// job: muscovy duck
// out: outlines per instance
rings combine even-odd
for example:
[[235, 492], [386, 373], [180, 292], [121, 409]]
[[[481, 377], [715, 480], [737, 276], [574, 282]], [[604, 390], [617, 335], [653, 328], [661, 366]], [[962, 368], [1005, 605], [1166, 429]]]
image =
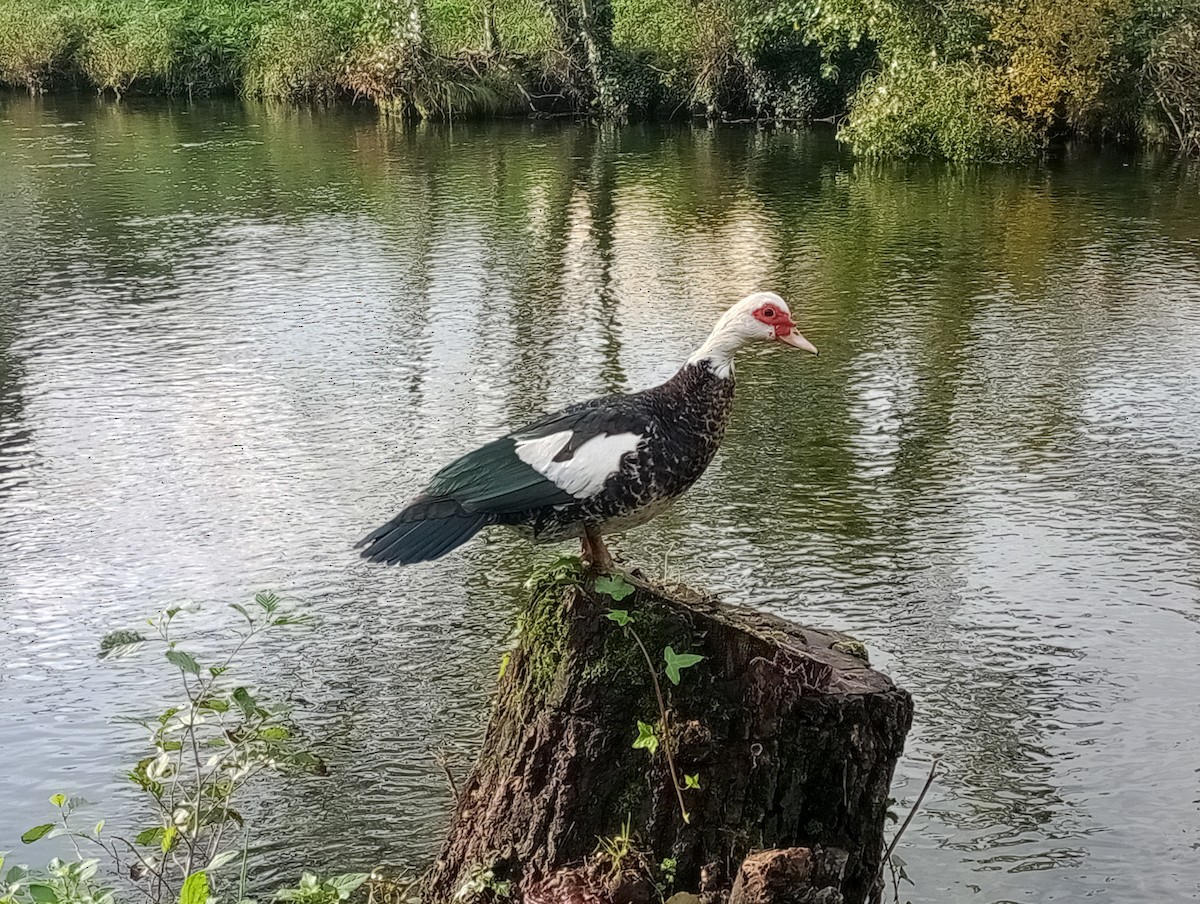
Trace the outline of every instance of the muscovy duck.
[[738, 348], [751, 341], [776, 341], [816, 354], [818, 350], [796, 330], [786, 303], [776, 293], [762, 292], [745, 297], [722, 316], [706, 341], [668, 382], [637, 393], [606, 396], [572, 405], [466, 454], [437, 473], [427, 488], [397, 515], [358, 543], [364, 557], [377, 562], [408, 564], [435, 559], [456, 548], [488, 525], [506, 525], [542, 544], [580, 536], [585, 564], [606, 571], [613, 563], [601, 536], [642, 524], [666, 509], [702, 475], [722, 442], [730, 417], [734, 390], [733, 357]]

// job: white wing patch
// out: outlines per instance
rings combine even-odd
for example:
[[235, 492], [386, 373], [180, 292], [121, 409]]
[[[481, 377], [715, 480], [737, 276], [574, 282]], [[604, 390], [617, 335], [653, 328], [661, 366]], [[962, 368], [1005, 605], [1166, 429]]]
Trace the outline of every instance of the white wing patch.
[[618, 471], [623, 457], [636, 449], [643, 437], [631, 432], [609, 435], [604, 434], [596, 436], [582, 444], [569, 460], [553, 461], [573, 436], [568, 429], [537, 439], [516, 440], [516, 453], [519, 459], [550, 480], [561, 489], [580, 499], [588, 497], [600, 492], [608, 478]]

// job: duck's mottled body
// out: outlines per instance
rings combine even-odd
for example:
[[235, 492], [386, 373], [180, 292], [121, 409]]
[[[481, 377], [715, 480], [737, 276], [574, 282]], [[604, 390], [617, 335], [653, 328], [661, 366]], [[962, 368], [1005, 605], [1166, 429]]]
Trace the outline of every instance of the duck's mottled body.
[[705, 364], [689, 364], [664, 384], [632, 395], [603, 397], [574, 405], [551, 418], [548, 429], [561, 430], [563, 421], [573, 421], [571, 442], [579, 447], [598, 429], [611, 435], [629, 433], [637, 437], [634, 449], [620, 458], [618, 470], [606, 478], [601, 490], [585, 498], [546, 507], [538, 507], [499, 519], [497, 523], [514, 527], [540, 543], [584, 536], [588, 525], [596, 525], [600, 534], [619, 532], [646, 522], [669, 506], [703, 474], [723, 440], [732, 410], [734, 377], [719, 377]]
[[539, 543], [583, 537], [585, 558], [604, 567], [609, 560], [600, 536], [641, 524], [663, 511], [703, 474], [723, 440], [730, 419], [734, 389], [732, 351], [749, 338], [772, 338], [816, 352], [793, 329], [786, 305], [776, 296], [764, 292], [744, 300], [727, 313], [703, 347], [668, 382], [640, 392], [599, 398], [573, 405], [468, 453], [437, 473], [426, 490], [398, 515], [363, 539], [365, 558], [401, 565], [440, 557], [490, 524], [512, 527]]

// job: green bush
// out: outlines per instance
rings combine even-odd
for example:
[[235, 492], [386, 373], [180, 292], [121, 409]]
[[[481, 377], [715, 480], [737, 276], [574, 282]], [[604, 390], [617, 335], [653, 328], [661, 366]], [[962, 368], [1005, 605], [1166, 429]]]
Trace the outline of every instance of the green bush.
[[594, 71], [583, 48], [579, 0], [46, 0], [0, 0], [0, 84], [36, 90], [74, 81], [112, 92], [198, 93], [241, 90], [251, 95], [292, 101], [366, 97], [385, 111], [431, 117], [565, 110], [639, 116], [702, 112], [714, 118], [740, 115], [791, 120], [848, 115], [842, 136], [859, 152], [870, 155], [930, 155], [960, 159], [1011, 159], [1029, 155], [1063, 134], [1165, 141], [1200, 153], [1200, 11], [1195, 0], [1023, 0], [1018, 4], [981, 0], [687, 0], [606, 0], [593, 6], [593, 28], [606, 59]]
[[237, 91], [243, 82], [246, 62], [255, 39], [267, 13], [263, 4], [229, 2], [225, 0], [192, 0], [186, 6], [187, 13], [178, 35], [179, 44], [169, 91], [189, 94]]
[[483, 23], [482, 4], [476, 0], [427, 0], [424, 11], [425, 17], [426, 36], [431, 50], [436, 53], [452, 55], [463, 49], [480, 49], [483, 45]]
[[667, 106], [674, 108], [686, 102], [686, 97], [675, 90], [669, 82], [664, 82], [660, 70], [655, 67], [647, 54], [635, 54], [618, 48], [614, 51], [608, 72], [622, 115], [642, 117], [652, 115]]
[[694, 67], [700, 44], [702, 17], [706, 11], [705, 5], [682, 0], [625, 0], [614, 4], [613, 42], [617, 47], [634, 54], [649, 54], [658, 66], [668, 69]]
[[867, 156], [907, 157], [928, 156], [959, 160], [1012, 160], [1029, 156], [1037, 147], [1032, 128], [1004, 111], [994, 72], [983, 66], [963, 62], [907, 66], [896, 64], [883, 74], [866, 79], [852, 99], [850, 120], [839, 135], [858, 153]]
[[495, 7], [496, 28], [502, 48], [521, 54], [537, 56], [548, 54], [554, 45], [553, 23], [544, 4], [538, 0], [499, 0]]
[[1200, 10], [1181, 13], [1157, 35], [1147, 59], [1144, 72], [1159, 110], [1170, 126], [1170, 140], [1181, 149], [1200, 154]]

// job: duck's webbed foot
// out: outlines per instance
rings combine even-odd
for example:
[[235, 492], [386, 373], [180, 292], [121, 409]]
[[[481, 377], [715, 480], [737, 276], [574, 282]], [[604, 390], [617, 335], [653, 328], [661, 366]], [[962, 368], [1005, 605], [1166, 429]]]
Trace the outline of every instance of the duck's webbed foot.
[[599, 532], [586, 531], [581, 539], [583, 564], [590, 570], [598, 572], [606, 572], [611, 570], [613, 566], [613, 560]]

